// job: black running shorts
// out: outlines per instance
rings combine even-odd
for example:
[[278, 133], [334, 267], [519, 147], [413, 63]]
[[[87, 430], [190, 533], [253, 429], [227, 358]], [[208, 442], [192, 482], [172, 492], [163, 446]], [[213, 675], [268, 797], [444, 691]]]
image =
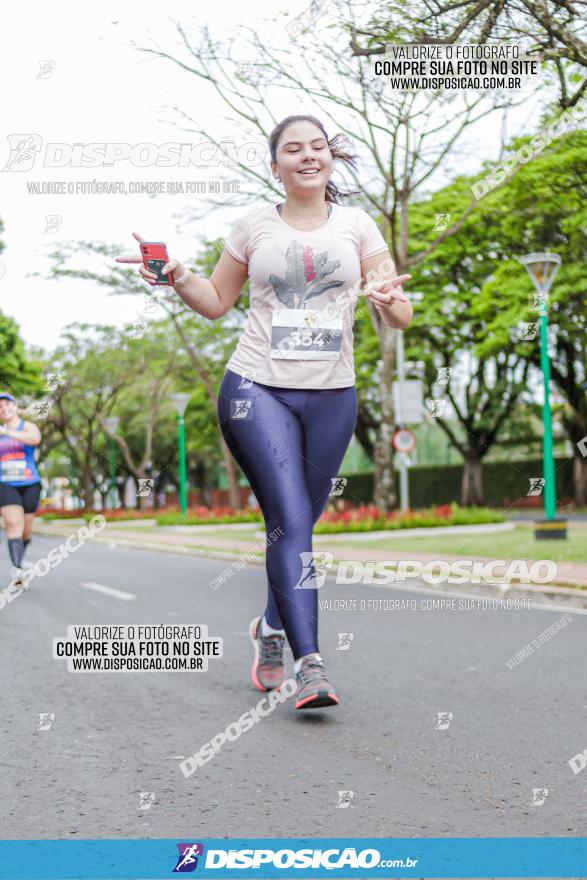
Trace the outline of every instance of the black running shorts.
[[3, 483], [0, 483], [0, 508], [7, 505], [17, 505], [23, 507], [25, 513], [35, 513], [38, 507], [41, 493], [41, 483], [39, 482], [33, 484], [24, 486], [14, 486]]

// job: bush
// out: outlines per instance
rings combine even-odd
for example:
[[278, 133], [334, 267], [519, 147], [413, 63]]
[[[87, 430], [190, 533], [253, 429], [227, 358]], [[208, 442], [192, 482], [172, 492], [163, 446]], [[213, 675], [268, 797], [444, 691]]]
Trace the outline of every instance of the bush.
[[148, 519], [152, 519], [154, 515], [153, 511], [144, 511], [124, 509], [90, 511], [83, 508], [76, 510], [61, 510], [53, 508], [40, 509], [37, 515], [42, 518], [48, 520], [71, 519], [83, 519], [87, 521], [91, 520], [95, 515], [103, 515], [107, 521], [119, 521]]
[[37, 517], [48, 520], [63, 519], [79, 519], [84, 517], [85, 509], [71, 510], [60, 510], [56, 508], [40, 508], [37, 512]]
[[[482, 468], [484, 495], [484, 504], [494, 508], [517, 508], [529, 502], [527, 496], [529, 476], [542, 476], [542, 458], [518, 459], [513, 451], [514, 459], [507, 461], [483, 461]], [[461, 499], [463, 464], [411, 466], [408, 471], [409, 497], [416, 508], [421, 509], [439, 502], [448, 503]], [[368, 504], [373, 502], [375, 476], [373, 472], [342, 474], [347, 480], [343, 496]], [[574, 499], [575, 489], [573, 478], [573, 458], [556, 456], [557, 498], [566, 504]]]
[[461, 508], [454, 502], [420, 510], [395, 511], [385, 514], [374, 505], [362, 505], [358, 508], [340, 513], [332, 512], [324, 512], [314, 529], [315, 534], [385, 530], [424, 527], [440, 527], [444, 526], [502, 522], [506, 521], [503, 513], [486, 508]]
[[190, 525], [244, 523], [263, 523], [262, 513], [249, 510], [236, 510], [230, 507], [217, 507], [209, 508], [202, 506], [197, 507], [188, 509], [187, 513], [184, 517], [177, 508], [170, 508], [156, 516], [157, 525]]
[[[363, 505], [343, 512], [327, 511], [323, 513], [314, 530], [316, 534], [424, 527], [439, 527], [453, 525], [504, 522], [505, 518], [503, 513], [486, 508], [461, 508], [455, 502], [420, 510], [395, 511], [385, 514], [374, 505]], [[201, 506], [189, 510], [184, 518], [177, 509], [156, 515], [157, 525], [191, 525], [245, 523], [265, 524], [260, 512], [237, 510], [227, 507], [208, 508]]]

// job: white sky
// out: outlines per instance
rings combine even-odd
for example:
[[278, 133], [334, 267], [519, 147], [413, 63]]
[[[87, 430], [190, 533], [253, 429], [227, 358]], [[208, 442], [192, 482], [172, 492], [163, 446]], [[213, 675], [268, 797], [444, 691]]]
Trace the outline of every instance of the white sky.
[[[3, 37], [0, 61], [3, 115], [0, 131], [0, 170], [9, 158], [8, 134], [37, 134], [46, 143], [163, 143], [174, 141], [197, 143], [203, 139], [182, 132], [171, 109], [176, 104], [204, 122], [204, 127], [216, 137], [238, 136], [238, 126], [229, 120], [230, 111], [210, 85], [169, 62], [141, 53], [131, 44], [150, 45], [155, 37], [160, 46], [176, 56], [180, 50], [174, 20], [193, 28], [206, 22], [216, 38], [235, 36], [238, 24], [259, 27], [274, 48], [285, 48], [294, 64], [297, 52], [282, 23], [276, 26], [262, 21], [276, 16], [281, 10], [261, 0], [250, 0], [241, 6], [222, 0], [206, 5], [174, 0], [161, 4], [151, 0], [131, 0], [123, 4], [106, 0], [100, 4], [34, 3], [11, 4], [3, 11]], [[226, 208], [212, 212], [200, 224], [181, 227], [181, 214], [191, 204], [205, 205], [205, 195], [160, 195], [155, 198], [136, 195], [28, 195], [27, 181], [148, 180], [202, 180], [241, 177], [237, 170], [218, 168], [138, 168], [126, 162], [107, 168], [43, 168], [38, 158], [31, 171], [0, 171], [0, 216], [4, 223], [5, 250], [0, 256], [0, 310], [16, 319], [26, 342], [50, 349], [58, 342], [61, 329], [73, 321], [120, 324], [135, 320], [143, 301], [132, 297], [113, 297], [90, 282], [65, 280], [50, 282], [25, 276], [30, 273], [48, 271], [47, 253], [60, 241], [76, 240], [120, 243], [122, 251], [136, 248], [130, 232], [136, 230], [151, 240], [166, 240], [170, 254], [184, 260], [193, 255], [200, 238], [224, 235], [244, 207], [231, 208], [228, 194]], [[495, 119], [480, 123], [471, 137], [477, 147], [457, 163], [459, 171], [475, 171], [483, 159], [497, 157], [500, 128]], [[297, 93], [281, 90], [271, 92], [267, 99], [277, 119], [302, 109]], [[535, 110], [528, 104], [512, 113], [508, 126], [509, 136], [527, 125]], [[62, 215], [57, 233], [45, 234], [46, 214]], [[50, 77], [38, 78], [40, 60], [53, 60], [56, 65]], [[337, 7], [332, 5], [314, 27], [326, 27], [333, 22]], [[295, 0], [286, 9], [295, 17], [309, 4]], [[320, 108], [306, 99], [303, 109], [320, 117]], [[248, 193], [253, 185], [243, 180], [241, 190]], [[256, 60], [243, 51], [242, 62]], [[333, 30], [327, 30], [326, 39], [332, 39]], [[349, 52], [345, 42], [340, 51]]]

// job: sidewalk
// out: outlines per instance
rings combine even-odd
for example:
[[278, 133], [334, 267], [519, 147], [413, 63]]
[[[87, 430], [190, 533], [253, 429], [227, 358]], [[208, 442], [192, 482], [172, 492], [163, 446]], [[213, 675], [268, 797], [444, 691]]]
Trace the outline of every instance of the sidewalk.
[[[157, 527], [143, 531], [131, 528], [128, 524], [110, 523], [93, 540], [146, 550], [228, 559], [246, 556], [246, 561], [253, 561], [257, 556], [259, 563], [264, 563], [265, 539], [262, 527], [254, 540], [238, 535], [243, 526], [189, 526]], [[417, 552], [409, 549], [407, 538], [412, 536], [437, 532], [437, 529], [411, 529], [402, 531], [314, 535], [313, 550], [332, 553], [334, 561], [384, 562], [418, 561], [423, 563], [445, 561], [449, 563], [464, 559], [462, 555]], [[559, 562], [556, 580], [550, 584], [533, 586], [538, 590], [569, 587], [587, 590], [587, 563]], [[68, 536], [79, 526], [69, 521], [52, 521], [47, 523], [37, 520], [34, 526], [35, 533], [51, 536]], [[442, 534], [487, 531], [500, 531], [514, 527], [507, 524], [494, 524], [482, 526], [459, 526], [443, 528]], [[374, 537], [391, 539], [389, 549], [373, 548], [369, 546]], [[509, 562], [504, 566], [495, 566], [493, 582], [503, 576]], [[490, 562], [493, 557], [483, 556], [468, 556], [473, 561]], [[223, 535], [214, 535], [214, 530], [224, 532], [234, 529], [235, 534], [228, 539]], [[361, 542], [363, 547], [345, 546], [345, 541]], [[403, 538], [403, 548], [398, 540]], [[535, 561], [528, 559], [528, 565]]]

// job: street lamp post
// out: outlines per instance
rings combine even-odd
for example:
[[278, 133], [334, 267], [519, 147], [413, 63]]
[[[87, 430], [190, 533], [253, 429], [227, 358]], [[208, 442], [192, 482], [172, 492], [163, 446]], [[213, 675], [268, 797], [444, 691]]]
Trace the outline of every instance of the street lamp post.
[[175, 393], [172, 397], [176, 409], [178, 421], [178, 447], [179, 469], [179, 492], [181, 513], [185, 516], [187, 512], [187, 487], [186, 464], [185, 439], [185, 425], [184, 414], [191, 396], [186, 393]]
[[119, 417], [113, 416], [103, 419], [109, 434], [109, 453], [110, 475], [110, 484], [111, 508], [114, 509], [116, 504], [116, 443], [113, 436], [116, 432], [120, 419]]
[[543, 377], [544, 401], [542, 410], [543, 428], [543, 464], [545, 521], [539, 523], [535, 531], [536, 538], [566, 538], [566, 520], [556, 520], [556, 486], [553, 447], [552, 418], [550, 402], [550, 381], [551, 377], [550, 360], [548, 353], [548, 321], [547, 302], [548, 294], [561, 263], [560, 255], [553, 253], [531, 253], [519, 259], [524, 264], [539, 297], [540, 339], [540, 360]]

